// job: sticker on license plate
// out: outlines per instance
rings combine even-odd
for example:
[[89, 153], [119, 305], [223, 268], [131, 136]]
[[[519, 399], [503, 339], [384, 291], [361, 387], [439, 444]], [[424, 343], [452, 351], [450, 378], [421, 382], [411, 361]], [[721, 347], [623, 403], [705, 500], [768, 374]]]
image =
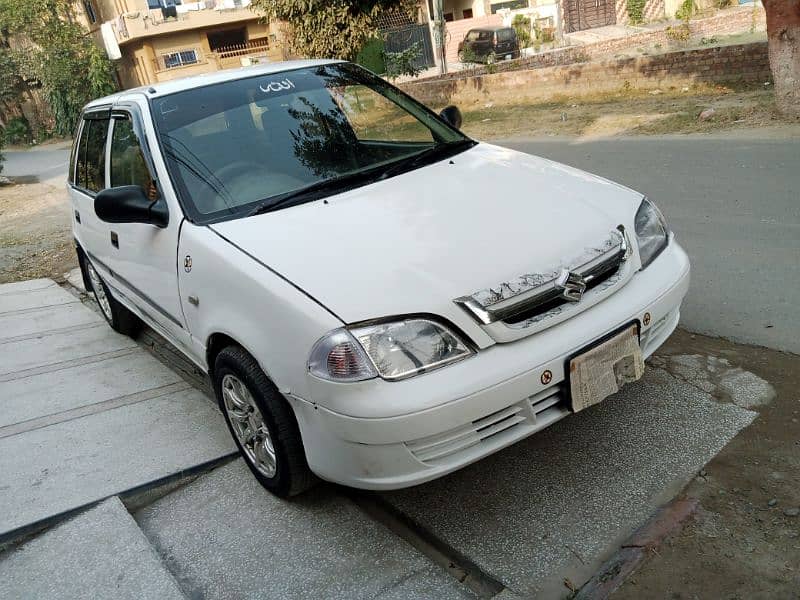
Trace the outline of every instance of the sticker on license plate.
[[578, 412], [600, 402], [607, 397], [617, 392], [626, 384], [640, 379], [644, 371], [644, 363], [638, 339], [637, 327], [632, 325], [606, 341], [574, 357], [569, 364], [571, 401], [573, 411]]

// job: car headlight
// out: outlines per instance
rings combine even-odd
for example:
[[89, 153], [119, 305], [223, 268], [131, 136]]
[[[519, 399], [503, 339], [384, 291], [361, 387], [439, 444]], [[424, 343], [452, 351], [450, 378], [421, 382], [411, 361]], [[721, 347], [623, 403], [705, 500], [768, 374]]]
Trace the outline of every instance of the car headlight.
[[667, 246], [669, 237], [669, 230], [662, 214], [653, 202], [648, 199], [644, 198], [635, 216], [635, 229], [637, 237], [640, 259], [643, 268], [647, 267], [661, 252]]
[[429, 319], [416, 317], [397, 321], [336, 330], [331, 332], [316, 343], [311, 353], [308, 364], [309, 371], [316, 376], [327, 380], [345, 382], [365, 380], [378, 376], [388, 380], [398, 380], [438, 368], [470, 356], [474, 353], [460, 337], [445, 326]]

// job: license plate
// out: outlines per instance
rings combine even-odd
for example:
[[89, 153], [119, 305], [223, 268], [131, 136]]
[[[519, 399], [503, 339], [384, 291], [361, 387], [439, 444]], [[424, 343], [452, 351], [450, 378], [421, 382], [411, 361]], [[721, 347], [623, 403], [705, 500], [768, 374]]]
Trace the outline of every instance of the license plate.
[[644, 363], [638, 339], [638, 330], [636, 325], [631, 325], [607, 340], [576, 356], [569, 361], [571, 405], [574, 412], [578, 412], [600, 402], [607, 397], [619, 391], [625, 384], [633, 382], [641, 378], [644, 371]]
[[510, 60], [512, 58], [512, 54], [506, 54], [505, 57], [506, 60]]

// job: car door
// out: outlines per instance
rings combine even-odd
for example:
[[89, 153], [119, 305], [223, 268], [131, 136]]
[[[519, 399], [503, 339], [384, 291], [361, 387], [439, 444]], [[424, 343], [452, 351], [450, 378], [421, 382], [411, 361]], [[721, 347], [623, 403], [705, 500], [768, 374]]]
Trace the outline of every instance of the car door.
[[[168, 204], [169, 224], [163, 228], [143, 223], [106, 223], [102, 248], [98, 257], [110, 278], [107, 283], [152, 325], [171, 341], [186, 350], [191, 350], [180, 300], [177, 276], [177, 250], [182, 214], [176, 204]], [[108, 188], [133, 185], [142, 187], [151, 199], [159, 198], [163, 194], [146, 139], [144, 120], [137, 104], [115, 105], [112, 111], [106, 157], [107, 183]]]
[[512, 58], [516, 51], [516, 35], [514, 30], [510, 28], [506, 29], [501, 29], [496, 31], [496, 45], [495, 52], [499, 58], [503, 58], [507, 57]]
[[81, 118], [76, 135], [68, 180], [69, 195], [73, 211], [73, 232], [75, 238], [87, 254], [99, 255], [104, 249], [106, 239], [104, 235], [106, 227], [97, 217], [94, 211], [94, 199], [97, 193], [106, 187], [105, 156], [107, 137], [110, 120], [110, 106], [88, 109]]

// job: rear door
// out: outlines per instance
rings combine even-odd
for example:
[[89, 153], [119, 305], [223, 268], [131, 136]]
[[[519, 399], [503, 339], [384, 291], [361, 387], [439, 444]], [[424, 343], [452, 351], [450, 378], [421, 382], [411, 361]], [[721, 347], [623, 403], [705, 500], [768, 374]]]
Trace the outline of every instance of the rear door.
[[[156, 329], [187, 351], [191, 350], [179, 296], [177, 272], [177, 256], [178, 240], [182, 217], [180, 210], [168, 204], [170, 213], [168, 226], [164, 228], [142, 223], [107, 223], [102, 237], [103, 243], [99, 258], [110, 277], [108, 283], [142, 314]], [[155, 199], [161, 196], [162, 192], [146, 139], [144, 120], [137, 104], [116, 105], [112, 111], [106, 160], [108, 188], [133, 185], [142, 187], [150, 198]]]
[[496, 48], [495, 52], [499, 58], [512, 57], [516, 50], [516, 34], [514, 30], [510, 28], [505, 29], [496, 30]]
[[73, 211], [73, 229], [74, 235], [86, 253], [99, 256], [105, 251], [106, 240], [104, 236], [106, 225], [98, 219], [94, 211], [94, 198], [97, 193], [106, 187], [105, 152], [110, 119], [110, 107], [101, 107], [85, 111], [80, 121], [73, 150], [73, 157], [68, 178], [69, 184], [69, 195]]

